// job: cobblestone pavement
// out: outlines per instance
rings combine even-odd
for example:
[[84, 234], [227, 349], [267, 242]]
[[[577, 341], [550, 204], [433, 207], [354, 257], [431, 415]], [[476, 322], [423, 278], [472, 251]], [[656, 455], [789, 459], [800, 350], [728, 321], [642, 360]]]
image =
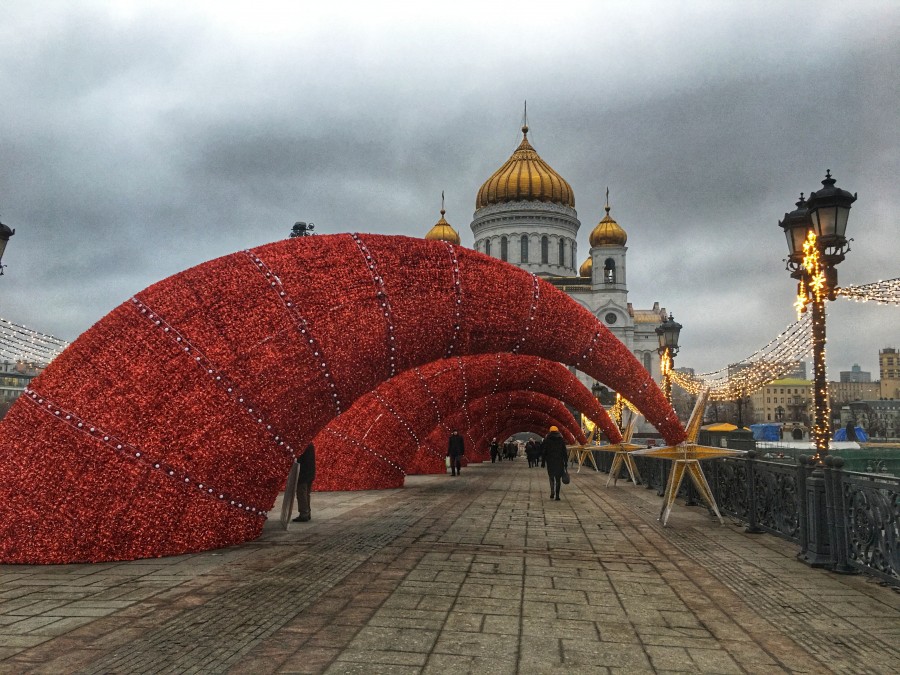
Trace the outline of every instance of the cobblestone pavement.
[[888, 673], [900, 670], [900, 594], [869, 579], [811, 569], [795, 560], [796, 546], [767, 535], [748, 535], [736, 524], [721, 526], [702, 509], [677, 505], [665, 530], [656, 522], [660, 501], [655, 492], [624, 483], [606, 488], [606, 475], [582, 471], [564, 488], [562, 501], [550, 501], [546, 473], [521, 461], [468, 467], [461, 476], [410, 477], [402, 490], [313, 494], [313, 522], [292, 525], [286, 533], [273, 518], [258, 541], [223, 550], [156, 560], [69, 566], [0, 566], [0, 673], [476, 673], [621, 672], [758, 673], [791, 672]]

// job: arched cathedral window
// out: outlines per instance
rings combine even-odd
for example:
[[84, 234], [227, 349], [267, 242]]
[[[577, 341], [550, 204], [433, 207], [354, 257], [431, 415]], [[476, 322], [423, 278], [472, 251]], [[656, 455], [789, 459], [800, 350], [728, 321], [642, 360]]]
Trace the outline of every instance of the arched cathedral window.
[[501, 260], [508, 261], [508, 240], [506, 236], [502, 236], [500, 244], [501, 252], [500, 250], [501, 256]]
[[545, 234], [541, 239], [541, 262], [545, 264], [549, 263], [549, 239]]
[[521, 235], [521, 262], [526, 263], [529, 261], [529, 241], [527, 235]]
[[648, 372], [652, 372], [652, 367], [651, 354], [648, 352], [643, 355], [643, 364], [645, 368]]
[[491, 242], [490, 238], [485, 240], [484, 249], [484, 253], [489, 256], [491, 255]]
[[572, 265], [574, 266], [576, 258], [575, 242], [571, 240], [570, 245], [570, 260]]
[[564, 260], [565, 256], [565, 243], [564, 239], [560, 238], [558, 242], [558, 264], [563, 267], [565, 264]]
[[615, 261], [611, 258], [606, 258], [604, 265], [604, 283], [609, 284], [616, 284], [616, 274]]

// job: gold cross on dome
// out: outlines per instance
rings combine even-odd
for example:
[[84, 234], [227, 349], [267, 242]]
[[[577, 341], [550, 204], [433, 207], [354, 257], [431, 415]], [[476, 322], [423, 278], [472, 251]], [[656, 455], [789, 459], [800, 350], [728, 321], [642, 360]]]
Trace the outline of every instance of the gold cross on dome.
[[663, 503], [659, 518], [665, 527], [679, 489], [686, 473], [691, 479], [703, 499], [724, 525], [723, 520], [700, 464], [704, 460], [744, 454], [742, 451], [699, 445], [697, 441], [709, 392], [707, 388], [698, 398], [686, 428], [687, 440], [677, 445], [633, 451], [637, 455], [672, 460], [672, 467], [667, 481]]

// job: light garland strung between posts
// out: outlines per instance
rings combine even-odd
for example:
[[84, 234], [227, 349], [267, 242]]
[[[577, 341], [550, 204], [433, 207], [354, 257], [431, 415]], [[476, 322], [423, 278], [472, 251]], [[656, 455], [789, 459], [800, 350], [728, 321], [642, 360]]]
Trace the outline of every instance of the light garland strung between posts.
[[32, 330], [23, 325], [16, 324], [0, 317], [0, 359], [15, 361], [21, 361], [41, 367], [45, 367], [70, 344], [59, 338]]
[[745, 397], [762, 386], [786, 374], [795, 367], [796, 362], [809, 355], [812, 346], [811, 339], [811, 315], [803, 314], [800, 319], [789, 326], [765, 346], [744, 360], [719, 370], [692, 376], [672, 370], [671, 377], [673, 382], [692, 395], [696, 396], [706, 389], [710, 389], [710, 399], [715, 401], [734, 400]]
[[837, 296], [864, 303], [871, 301], [881, 305], [900, 305], [900, 277], [867, 284], [849, 286], [836, 289]]

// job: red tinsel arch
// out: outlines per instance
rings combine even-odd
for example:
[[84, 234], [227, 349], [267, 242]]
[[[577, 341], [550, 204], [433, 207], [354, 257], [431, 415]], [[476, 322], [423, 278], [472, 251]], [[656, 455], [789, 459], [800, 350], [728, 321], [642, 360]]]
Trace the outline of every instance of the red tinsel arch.
[[[570, 371], [559, 363], [533, 356], [505, 354], [485, 354], [441, 360], [405, 371], [357, 400], [349, 410], [333, 420], [315, 438], [318, 468], [315, 489], [320, 490], [361, 490], [400, 487], [406, 474], [443, 472], [445, 450], [421, 443], [436, 425], [441, 425], [449, 433], [445, 420], [451, 412], [464, 408], [471, 401], [489, 394], [521, 389], [541, 392], [558, 399], [582, 412], [595, 421], [614, 443], [622, 440], [619, 431], [604, 409]], [[469, 460], [478, 461], [488, 458], [487, 446], [473, 444], [477, 437], [472, 434], [467, 441], [472, 449]], [[511, 399], [507, 396], [497, 402], [491, 417], [510, 405]], [[470, 434], [481, 433], [474, 425]], [[483, 427], [488, 418], [480, 418]], [[471, 424], [464, 426], [467, 433]]]
[[[545, 429], [551, 425], [557, 425], [561, 432], [566, 431], [565, 437], [568, 443], [572, 443], [579, 439], [585, 440], [579, 424], [559, 400], [532, 391], [502, 392], [475, 400], [469, 406], [469, 417], [461, 410], [448, 418], [447, 427], [467, 432], [466, 445], [468, 457], [477, 461], [483, 461], [489, 457], [487, 445], [476, 445], [485, 433], [498, 430], [518, 414], [528, 414], [535, 421], [545, 425]], [[449, 432], [442, 426], [438, 426], [426, 437], [425, 444], [431, 447], [446, 449], [449, 439]], [[508, 399], [511, 399], [510, 405], [494, 417], [487, 414]], [[489, 426], [485, 427], [482, 422], [490, 419]], [[471, 423], [469, 418], [476, 418], [477, 422]]]
[[334, 417], [379, 383], [411, 367], [454, 355], [499, 352], [528, 353], [572, 365], [627, 397], [671, 445], [684, 440], [685, 432], [649, 374], [611, 333], [569, 297], [531, 274], [473, 251], [440, 242], [376, 235], [336, 235], [285, 240], [213, 260], [156, 283], [109, 313], [62, 353], [15, 403], [0, 426], [0, 563], [51, 563], [114, 560], [170, 555], [225, 546], [257, 537], [295, 456]]

